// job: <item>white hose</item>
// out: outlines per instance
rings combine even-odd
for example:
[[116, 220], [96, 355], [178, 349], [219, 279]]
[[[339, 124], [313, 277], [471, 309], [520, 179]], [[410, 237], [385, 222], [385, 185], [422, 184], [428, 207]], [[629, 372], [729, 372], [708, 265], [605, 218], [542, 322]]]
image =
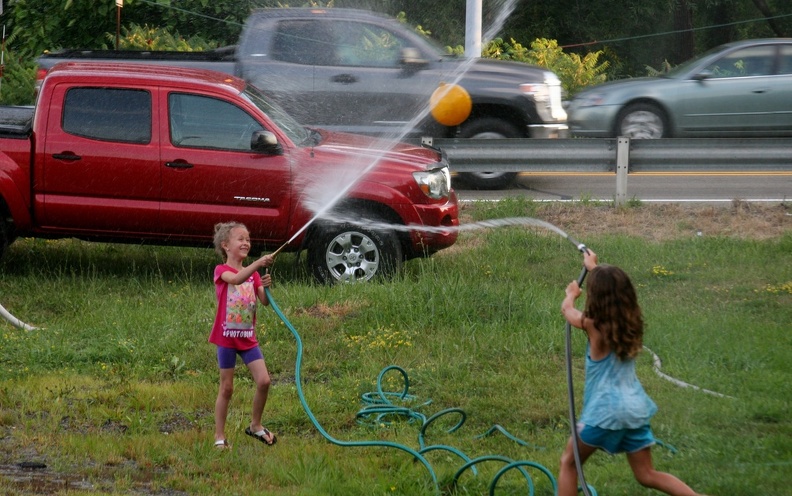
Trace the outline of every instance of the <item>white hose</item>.
[[736, 399], [735, 398], [724, 394], [708, 390], [682, 381], [674, 378], [660, 371], [662, 363], [658, 355], [645, 346], [643, 348], [653, 356], [653, 368], [656, 374], [662, 378], [678, 386], [685, 388], [689, 388], [718, 397]]
[[20, 329], [30, 331], [39, 329], [37, 327], [31, 326], [23, 322], [14, 316], [9, 312], [0, 304], [0, 315], [7, 321], [12, 325]]

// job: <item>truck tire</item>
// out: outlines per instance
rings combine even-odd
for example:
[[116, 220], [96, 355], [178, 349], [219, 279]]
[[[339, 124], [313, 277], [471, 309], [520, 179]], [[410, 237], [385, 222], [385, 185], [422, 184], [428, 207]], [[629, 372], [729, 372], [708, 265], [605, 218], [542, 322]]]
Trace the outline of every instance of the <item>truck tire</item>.
[[308, 246], [308, 264], [313, 275], [321, 284], [333, 284], [339, 282], [351, 282], [368, 281], [375, 278], [388, 278], [400, 270], [403, 262], [402, 247], [395, 232], [370, 229], [357, 224], [325, 222], [316, 226], [312, 233]]
[[12, 243], [14, 239], [11, 234], [9, 224], [7, 220], [0, 215], [0, 259], [4, 255], [7, 248]]
[[[497, 118], [486, 117], [473, 120], [462, 125], [458, 136], [462, 138], [487, 139], [520, 138], [522, 136], [517, 128], [508, 122]], [[459, 177], [468, 185], [476, 189], [503, 189], [509, 186], [518, 174], [513, 172], [468, 172], [459, 173]]]

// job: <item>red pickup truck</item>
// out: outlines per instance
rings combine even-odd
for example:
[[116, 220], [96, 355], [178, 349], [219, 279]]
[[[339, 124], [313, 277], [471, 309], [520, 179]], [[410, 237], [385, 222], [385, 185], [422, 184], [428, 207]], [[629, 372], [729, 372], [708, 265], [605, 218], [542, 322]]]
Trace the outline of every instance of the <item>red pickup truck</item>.
[[[399, 143], [378, 142], [366, 137], [307, 128], [297, 123], [253, 87], [230, 75], [212, 71], [170, 67], [105, 63], [65, 62], [52, 69], [41, 84], [35, 107], [0, 108], [0, 252], [18, 236], [57, 238], [72, 237], [94, 241], [210, 246], [216, 222], [235, 220], [247, 224], [256, 246], [270, 250], [288, 243], [286, 251], [306, 250], [313, 275], [322, 282], [366, 280], [398, 271], [404, 259], [430, 255], [455, 243], [459, 207], [451, 186], [447, 162], [436, 150]], [[327, 187], [343, 193], [326, 215], [313, 222], [317, 199], [310, 193]], [[344, 188], [336, 184], [339, 177], [354, 177]]]

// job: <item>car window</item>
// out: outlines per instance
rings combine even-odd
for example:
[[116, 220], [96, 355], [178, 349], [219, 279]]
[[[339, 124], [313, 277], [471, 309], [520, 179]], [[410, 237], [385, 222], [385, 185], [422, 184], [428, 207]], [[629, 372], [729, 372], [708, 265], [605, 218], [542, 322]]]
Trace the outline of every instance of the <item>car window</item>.
[[778, 74], [792, 74], [792, 45], [780, 45], [780, 54]]
[[338, 28], [335, 32], [337, 36], [335, 44], [336, 61], [338, 65], [350, 66], [393, 67], [399, 66], [402, 49], [406, 44], [399, 36], [385, 28], [375, 25], [356, 22], [339, 22]]
[[399, 67], [402, 48], [408, 45], [402, 38], [386, 28], [369, 23], [319, 19], [311, 20], [282, 21], [278, 23], [271, 52], [272, 58], [280, 61], [305, 65], [376, 67]]
[[325, 23], [312, 20], [286, 20], [277, 23], [276, 31], [273, 37], [271, 56], [274, 60], [303, 65], [311, 65], [326, 64], [334, 58], [333, 35], [327, 28]]
[[771, 45], [762, 45], [764, 46], [747, 47], [731, 52], [704, 69], [710, 72], [712, 78], [723, 78], [738, 77], [761, 76], [773, 74], [773, 64], [774, 60], [775, 46]]
[[227, 150], [250, 151], [252, 132], [258, 130], [263, 130], [262, 126], [244, 110], [228, 102], [214, 98], [188, 94], [172, 93], [169, 97], [169, 114], [171, 141], [176, 146], [220, 149]]
[[66, 95], [62, 117], [62, 127], [65, 132], [79, 136], [98, 140], [145, 144], [150, 143], [152, 124], [152, 106], [150, 93], [142, 90], [81, 87], [69, 89]]

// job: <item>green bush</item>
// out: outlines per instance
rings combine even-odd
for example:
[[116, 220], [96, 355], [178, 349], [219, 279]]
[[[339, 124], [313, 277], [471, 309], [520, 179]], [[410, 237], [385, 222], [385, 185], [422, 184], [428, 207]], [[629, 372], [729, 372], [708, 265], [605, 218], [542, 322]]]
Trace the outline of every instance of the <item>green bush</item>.
[[35, 63], [25, 58], [18, 56], [15, 52], [7, 51], [4, 55], [4, 59], [2, 79], [0, 83], [0, 104], [7, 105], [25, 105], [32, 104], [34, 100], [34, 89], [36, 69]]
[[532, 42], [529, 50], [513, 39], [508, 42], [498, 38], [488, 43], [482, 50], [482, 56], [504, 60], [510, 60], [534, 64], [551, 70], [558, 76], [567, 95], [571, 97], [585, 87], [604, 82], [607, 76], [605, 72], [609, 65], [607, 61], [600, 63], [599, 58], [603, 51], [591, 52], [583, 57], [575, 53], [565, 53], [555, 40], [539, 38]]
[[[123, 26], [122, 31], [123, 36], [119, 41], [119, 49], [144, 50], [150, 50], [189, 51], [187, 52], [208, 50], [217, 47], [217, 42], [206, 41], [197, 35], [186, 39], [177, 34], [171, 34], [168, 29], [157, 27], [153, 27], [146, 25], [141, 26], [137, 24], [133, 23], [128, 28]], [[114, 42], [116, 36], [108, 32], [107, 36], [108, 40]]]

